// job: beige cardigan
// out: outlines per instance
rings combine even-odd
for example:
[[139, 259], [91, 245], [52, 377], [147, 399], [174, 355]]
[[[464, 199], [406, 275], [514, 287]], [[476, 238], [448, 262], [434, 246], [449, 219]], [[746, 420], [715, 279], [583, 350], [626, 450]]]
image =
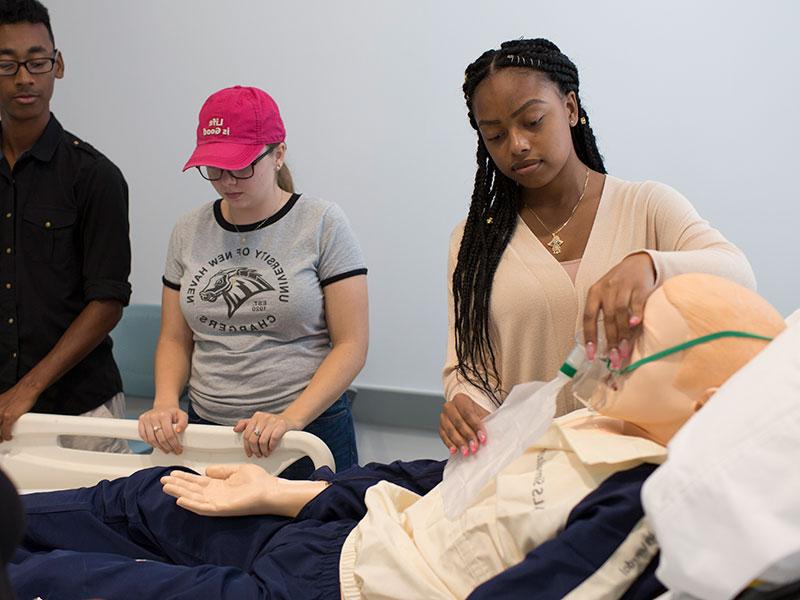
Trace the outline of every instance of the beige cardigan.
[[[490, 302], [490, 327], [503, 394], [501, 400], [518, 383], [552, 379], [574, 344], [576, 331], [581, 329], [585, 301], [589, 287], [629, 254], [644, 250], [653, 258], [658, 283], [680, 273], [701, 272], [725, 277], [750, 288], [755, 289], [754, 274], [743, 253], [701, 218], [686, 198], [672, 188], [656, 182], [628, 182], [607, 175], [595, 220], [574, 284], [567, 273], [521, 219], [500, 261], [494, 279]], [[448, 401], [457, 393], [465, 393], [490, 412], [496, 407], [485, 393], [465, 382], [457, 372], [453, 320], [452, 276], [464, 227], [463, 221], [451, 235], [449, 261], [449, 333], [447, 359], [443, 372], [445, 396]], [[563, 395], [558, 401], [557, 416], [580, 407], [570, 396]]]

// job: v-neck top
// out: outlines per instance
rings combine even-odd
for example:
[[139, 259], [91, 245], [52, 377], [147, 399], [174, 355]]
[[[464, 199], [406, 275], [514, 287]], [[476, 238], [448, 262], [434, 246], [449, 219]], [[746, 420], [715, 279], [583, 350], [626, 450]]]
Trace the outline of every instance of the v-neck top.
[[561, 261], [560, 264], [566, 272], [574, 284], [576, 279], [578, 270], [579, 270], [581, 258], [573, 260], [567, 261]]
[[[755, 289], [754, 274], [744, 254], [704, 220], [684, 196], [669, 186], [656, 182], [629, 182], [607, 175], [594, 223], [574, 281], [563, 267], [518, 216], [516, 228], [500, 260], [493, 282], [489, 307], [490, 333], [496, 357], [502, 402], [514, 384], [552, 379], [574, 345], [576, 332], [582, 328], [582, 316], [589, 287], [631, 253], [646, 252], [652, 257], [656, 272], [657, 284], [674, 275], [690, 272], [703, 272], [728, 278], [748, 288]], [[452, 277], [464, 228], [463, 220], [451, 235], [449, 262], [449, 327], [447, 359], [443, 372], [445, 397], [449, 402], [456, 393], [465, 393], [487, 410], [493, 411], [496, 405], [483, 391], [469, 384], [458, 374], [453, 325]], [[564, 393], [557, 403], [557, 415], [564, 414], [580, 406]]]

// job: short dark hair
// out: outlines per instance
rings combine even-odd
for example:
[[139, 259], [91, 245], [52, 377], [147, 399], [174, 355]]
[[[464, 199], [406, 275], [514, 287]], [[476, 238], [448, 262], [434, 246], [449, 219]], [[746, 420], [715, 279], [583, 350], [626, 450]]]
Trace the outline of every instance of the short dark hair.
[[0, 0], [0, 25], [11, 24], [15, 24], [25, 22], [35, 24], [41, 24], [45, 25], [52, 43], [55, 45], [53, 32], [51, 27], [48, 9], [37, 0]]

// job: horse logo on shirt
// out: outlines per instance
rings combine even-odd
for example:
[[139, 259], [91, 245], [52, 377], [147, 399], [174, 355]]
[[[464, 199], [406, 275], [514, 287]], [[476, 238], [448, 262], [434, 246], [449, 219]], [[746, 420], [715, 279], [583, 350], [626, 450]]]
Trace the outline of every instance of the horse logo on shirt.
[[256, 269], [249, 267], [240, 267], [223, 270], [213, 275], [209, 282], [199, 294], [201, 300], [208, 302], [214, 302], [221, 296], [225, 299], [228, 309], [228, 319], [243, 305], [246, 300], [259, 293], [275, 290]]

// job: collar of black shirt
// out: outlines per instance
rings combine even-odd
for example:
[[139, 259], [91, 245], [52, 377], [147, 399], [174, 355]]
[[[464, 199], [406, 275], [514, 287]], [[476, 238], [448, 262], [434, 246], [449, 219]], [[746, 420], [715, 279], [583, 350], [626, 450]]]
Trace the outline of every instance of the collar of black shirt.
[[[38, 139], [30, 150], [22, 156], [29, 155], [43, 162], [49, 162], [53, 157], [64, 132], [63, 128], [55, 116], [51, 113], [50, 118], [42, 134]], [[2, 134], [2, 125], [0, 122], [0, 137]]]

